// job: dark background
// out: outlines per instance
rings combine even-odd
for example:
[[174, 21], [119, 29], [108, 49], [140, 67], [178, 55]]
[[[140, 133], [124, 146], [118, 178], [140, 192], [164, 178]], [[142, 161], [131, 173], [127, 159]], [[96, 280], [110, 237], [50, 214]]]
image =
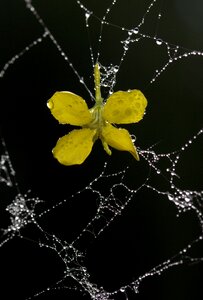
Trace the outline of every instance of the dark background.
[[[0, 83], [1, 93], [0, 125], [16, 175], [20, 190], [24, 193], [31, 188], [33, 196], [38, 196], [45, 201], [41, 209], [50, 207], [81, 189], [101, 173], [105, 161], [108, 161], [108, 172], [113, 173], [129, 166], [125, 183], [135, 190], [143, 183], [149, 173], [149, 165], [142, 159], [138, 164], [129, 154], [113, 150], [113, 155], [109, 158], [99, 142], [95, 143], [92, 153], [82, 166], [64, 167], [53, 158], [51, 151], [59, 137], [71, 130], [72, 126], [60, 126], [47, 109], [46, 103], [55, 91], [66, 90], [71, 91], [83, 97], [91, 107], [92, 103], [88, 94], [50, 40], [46, 38], [43, 42], [33, 48], [11, 66]], [[92, 240], [87, 246], [85, 264], [92, 276], [92, 281], [110, 291], [129, 283], [155, 266], [174, 255], [199, 235], [200, 230], [195, 213], [188, 212], [177, 217], [177, 210], [174, 204], [156, 193], [145, 189], [139, 192], [124, 211], [96, 241]], [[168, 60], [164, 45], [159, 46], [151, 39], [144, 39], [140, 42], [132, 44], [118, 75], [115, 90], [139, 89], [143, 91], [148, 101], [147, 113], [139, 124], [127, 126], [137, 137], [136, 146], [145, 149], [158, 142], [154, 149], [156, 153], [168, 153], [179, 149], [202, 128], [203, 56], [194, 56], [174, 62], [153, 84], [149, 84], [155, 73]], [[1, 299], [10, 299], [15, 290], [15, 298], [23, 299], [53, 284], [63, 276], [63, 266], [56, 254], [47, 249], [37, 247], [39, 238], [32, 227], [21, 234], [32, 239], [13, 239], [1, 248]], [[96, 55], [100, 22], [93, 17], [89, 19], [90, 31], [88, 36], [85, 26], [84, 12], [76, 5], [76, 1], [54, 0], [35, 0], [33, 4], [58, 42], [88, 86], [93, 92], [93, 77], [89, 49], [89, 37]], [[172, 44], [181, 46], [180, 54], [184, 52], [183, 48], [202, 51], [203, 47], [203, 3], [199, 0], [167, 0], [158, 2], [146, 20], [141, 32], [154, 37], [155, 35]], [[0, 29], [1, 45], [0, 66], [42, 34], [43, 30], [31, 13], [26, 9], [23, 0], [0, 0]], [[202, 264], [171, 268], [159, 277], [155, 276], [142, 282], [139, 295], [129, 294], [129, 299], [202, 299]], [[76, 237], [80, 231], [94, 214], [96, 207], [95, 195], [85, 194], [72, 199], [39, 222], [43, 229], [69, 242]], [[180, 177], [175, 183], [182, 189], [195, 190], [202, 190], [202, 140], [200, 136], [187, 151], [181, 152], [181, 158], [176, 171]], [[130, 29], [136, 27], [151, 1], [118, 1], [109, 16], [110, 23]], [[104, 26], [100, 63], [106, 65], [119, 63], [122, 51], [122, 45], [119, 41], [126, 39], [127, 34], [118, 27]], [[84, 295], [62, 290], [48, 292], [37, 299], [77, 299], [88, 298]], [[1, 227], [5, 228], [9, 222], [9, 216], [5, 216], [5, 207], [11, 202], [17, 191], [2, 187], [1, 194], [3, 210]], [[100, 18], [112, 1], [87, 1], [82, 2]], [[167, 181], [152, 171], [150, 179], [155, 188], [162, 190], [169, 187]], [[202, 249], [195, 247], [193, 255], [202, 255]], [[106, 182], [101, 182], [100, 191], [104, 189]], [[160, 11], [162, 15], [159, 24], [157, 16]], [[165, 168], [164, 163], [160, 168]]]

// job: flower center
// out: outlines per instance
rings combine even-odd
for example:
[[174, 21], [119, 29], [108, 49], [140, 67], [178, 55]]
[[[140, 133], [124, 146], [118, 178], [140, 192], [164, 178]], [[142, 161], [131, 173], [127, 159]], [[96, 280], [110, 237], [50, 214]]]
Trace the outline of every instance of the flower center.
[[97, 129], [99, 132], [97, 133], [101, 133], [100, 132], [105, 123], [105, 119], [104, 121], [102, 114], [103, 108], [103, 104], [96, 104], [91, 110], [90, 108], [90, 112], [92, 116], [92, 120], [88, 125], [89, 128], [93, 129]]

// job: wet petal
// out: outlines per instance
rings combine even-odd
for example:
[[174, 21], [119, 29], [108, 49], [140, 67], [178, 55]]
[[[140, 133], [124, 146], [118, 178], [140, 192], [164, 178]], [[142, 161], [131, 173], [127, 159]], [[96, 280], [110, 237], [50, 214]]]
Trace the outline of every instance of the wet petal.
[[56, 145], [52, 152], [53, 152], [54, 157], [62, 164], [67, 166], [79, 164], [82, 164], [91, 152], [94, 141], [94, 137], [96, 133], [96, 130], [93, 130], [88, 128], [84, 128], [82, 129], [74, 130], [69, 133], [58, 140]]
[[64, 91], [65, 92], [56, 92], [50, 99], [47, 104], [47, 105], [51, 111], [52, 115], [59, 121], [59, 123], [65, 124], [69, 124], [78, 126], [82, 126], [89, 123], [92, 119], [91, 115], [88, 109], [88, 107], [84, 99], [81, 97], [73, 93]]
[[147, 101], [145, 97], [141, 91], [137, 90], [132, 90], [128, 91], [119, 91], [114, 93], [108, 98], [106, 103], [104, 106], [103, 115], [104, 119], [111, 123], [122, 124], [126, 124], [139, 122], [143, 117], [147, 103]]
[[131, 137], [129, 133], [126, 129], [116, 128], [110, 124], [108, 123], [102, 128], [101, 139], [105, 140], [106, 143], [110, 146], [118, 150], [123, 151], [128, 151], [133, 155], [136, 160], [139, 160], [139, 156], [137, 152], [136, 148], [133, 143]]

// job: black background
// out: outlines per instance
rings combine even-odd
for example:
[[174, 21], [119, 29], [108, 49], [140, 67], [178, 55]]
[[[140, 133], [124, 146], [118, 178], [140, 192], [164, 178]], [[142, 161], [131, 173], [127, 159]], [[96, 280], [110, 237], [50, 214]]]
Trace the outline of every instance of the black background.
[[[82, 166], [65, 167], [58, 164], [51, 154], [51, 150], [59, 137], [71, 130], [72, 126], [60, 126], [52, 116], [47, 108], [46, 103], [55, 91], [66, 90], [71, 91], [83, 97], [91, 107], [92, 103], [88, 94], [50, 40], [46, 38], [43, 42], [33, 48], [11, 66], [0, 83], [1, 93], [1, 131], [7, 146], [21, 192], [25, 193], [30, 188], [33, 196], [38, 196], [45, 201], [42, 208], [48, 208], [81, 189], [101, 173], [105, 161], [108, 162], [108, 174], [130, 166], [124, 182], [133, 189], [139, 188], [149, 174], [149, 165], [142, 159], [138, 164], [129, 154], [113, 150], [113, 155], [109, 158], [99, 142], [95, 143], [92, 153]], [[177, 217], [177, 210], [174, 204], [155, 192], [143, 188], [133, 199], [124, 211], [98, 239], [88, 242], [85, 262], [94, 282], [111, 292], [130, 282], [165, 260], [171, 257], [200, 234], [198, 221], [194, 213], [188, 212]], [[194, 56], [173, 62], [154, 84], [149, 84], [156, 70], [161, 68], [167, 60], [167, 54], [164, 45], [159, 46], [151, 39], [144, 39], [138, 43], [132, 44], [118, 75], [115, 90], [139, 89], [143, 91], [148, 101], [147, 113], [139, 124], [128, 126], [129, 131], [137, 136], [136, 145], [143, 150], [158, 142], [154, 149], [158, 153], [168, 153], [179, 149], [202, 128], [203, 56]], [[4, 245], [1, 249], [1, 299], [10, 299], [14, 292], [17, 299], [24, 299], [43, 289], [50, 287], [63, 276], [63, 265], [56, 253], [38, 246], [39, 238], [35, 229], [31, 227], [22, 235], [32, 240], [15, 238]], [[84, 13], [74, 1], [36, 0], [33, 4], [58, 42], [88, 86], [93, 91], [93, 77], [89, 49], [89, 37], [95, 54], [97, 50], [100, 22], [93, 17], [89, 19], [90, 30], [88, 35], [86, 30]], [[199, 1], [168, 0], [158, 1], [147, 18], [141, 32], [153, 37], [156, 35], [165, 41], [183, 48], [202, 51], [203, 47], [203, 4]], [[1, 0], [0, 17], [1, 54], [0, 59], [1, 67], [13, 56], [42, 34], [43, 30], [31, 13], [25, 7], [23, 0]], [[181, 266], [169, 269], [161, 276], [144, 280], [137, 295], [129, 293], [130, 299], [191, 299], [202, 299], [202, 264], [189, 266]], [[96, 201], [94, 195], [84, 193], [67, 201], [68, 202], [39, 221], [43, 229], [69, 242], [76, 238], [80, 231], [94, 214], [96, 207]], [[181, 158], [176, 170], [181, 179], [176, 179], [176, 185], [182, 189], [197, 190], [202, 189], [202, 141], [201, 136], [187, 150], [181, 153]], [[109, 16], [110, 23], [130, 29], [136, 27], [151, 1], [118, 1]], [[126, 32], [112, 26], [104, 26], [100, 60], [103, 65], [119, 64], [122, 51], [121, 41], [127, 38]], [[71, 292], [67, 290], [56, 291], [52, 290], [38, 297], [38, 299], [84, 299], [89, 298], [84, 294]], [[1, 194], [3, 210], [1, 227], [5, 228], [9, 222], [9, 216], [5, 216], [5, 208], [11, 201], [17, 191], [2, 187]], [[100, 18], [112, 1], [86, 1], [82, 2]], [[166, 180], [152, 171], [150, 182], [160, 191], [169, 186]], [[201, 249], [196, 247], [193, 254], [201, 255]], [[100, 190], [105, 191], [106, 181], [101, 183]], [[159, 24], [157, 16], [160, 11], [162, 15]]]

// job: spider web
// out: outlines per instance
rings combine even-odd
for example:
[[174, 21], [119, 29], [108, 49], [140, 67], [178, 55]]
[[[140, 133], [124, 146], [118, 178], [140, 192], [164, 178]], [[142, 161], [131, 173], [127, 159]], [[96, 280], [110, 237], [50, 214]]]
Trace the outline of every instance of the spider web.
[[[202, 80], [203, 48], [200, 1], [105, 1], [99, 2], [89, 1], [39, 1], [3, 1], [1, 23], [7, 34], [2, 30], [4, 60], [0, 71], [2, 99], [1, 127], [2, 131], [0, 154], [1, 216], [2, 233], [0, 242], [2, 274], [2, 295], [9, 299], [14, 291], [18, 299], [76, 299], [148, 299], [152, 297], [163, 299], [201, 299], [203, 217], [202, 206], [203, 193], [202, 188]], [[47, 101], [56, 90], [69, 90], [83, 97], [91, 107], [94, 100], [93, 67], [97, 59], [101, 65], [101, 84], [102, 94], [106, 99], [113, 91], [137, 88], [143, 91], [148, 101], [148, 107], [142, 123], [128, 126], [142, 160], [138, 163], [127, 153], [113, 151], [112, 157], [107, 157], [99, 143], [95, 145], [91, 155], [82, 166], [63, 167], [52, 158], [51, 151], [57, 139], [72, 128], [60, 128], [54, 121], [46, 107]]]

